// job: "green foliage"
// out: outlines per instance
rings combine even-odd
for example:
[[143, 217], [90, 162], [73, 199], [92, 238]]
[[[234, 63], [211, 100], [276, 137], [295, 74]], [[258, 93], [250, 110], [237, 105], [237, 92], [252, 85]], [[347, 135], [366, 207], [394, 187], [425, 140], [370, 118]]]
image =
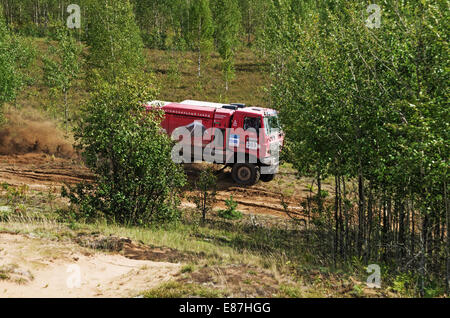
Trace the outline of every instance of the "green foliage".
[[141, 72], [144, 64], [143, 51], [143, 44], [133, 11], [132, 6], [128, 0], [109, 1], [109, 0], [93, 1], [88, 7], [89, 15], [89, 26], [87, 36], [87, 43], [89, 47], [89, 54], [87, 60], [87, 64], [91, 70], [96, 70], [102, 79], [113, 82], [126, 74], [130, 74]]
[[247, 39], [246, 41], [248, 46], [251, 46], [253, 43], [255, 38], [259, 40], [265, 29], [267, 21], [266, 16], [270, 2], [266, 0], [239, 0], [239, 4], [242, 18], [242, 27], [246, 34]]
[[169, 282], [165, 283], [158, 287], [146, 292], [144, 295], [145, 298], [176, 298], [191, 297], [216, 298], [223, 297], [227, 295], [226, 291], [209, 288], [192, 284], [177, 282]]
[[[289, 141], [290, 160], [301, 175], [336, 175], [335, 213], [329, 221], [335, 232], [331, 247], [334, 257], [348, 257], [347, 252], [359, 255], [373, 255], [370, 251], [378, 250], [377, 257], [388, 258], [389, 253], [376, 248], [382, 239], [395, 246], [396, 256], [405, 255], [406, 233], [410, 234], [408, 246], [419, 243], [409, 224], [408, 206], [413, 206], [423, 224], [422, 235], [436, 243], [434, 248], [423, 240], [423, 264], [414, 263], [421, 271], [423, 280], [426, 266], [439, 257], [437, 253], [446, 244], [439, 235], [433, 238], [432, 228], [446, 228], [445, 213], [449, 213], [445, 195], [448, 191], [449, 177], [448, 161], [450, 140], [448, 96], [448, 34], [447, 30], [448, 6], [440, 1], [428, 0], [415, 3], [400, 3], [396, 1], [383, 1], [381, 27], [372, 29], [365, 25], [367, 5], [348, 1], [340, 1], [335, 5], [316, 4], [312, 1], [305, 1], [297, 8], [297, 1], [274, 1], [268, 23], [266, 44], [271, 58], [273, 71], [272, 102], [278, 107]], [[358, 182], [357, 211], [347, 204], [344, 213], [340, 207], [346, 200], [341, 176]], [[395, 211], [388, 210], [382, 227], [375, 215], [374, 204], [390, 204], [395, 202]], [[389, 229], [387, 223], [391, 215], [395, 215], [398, 229]], [[354, 229], [356, 249], [343, 250], [351, 245], [348, 240]], [[435, 274], [442, 278], [443, 271], [436, 270]], [[409, 258], [413, 261], [414, 252], [410, 251]], [[358, 220], [351, 220], [352, 214], [357, 215]], [[356, 243], [367, 239], [367, 244]]]
[[160, 49], [177, 48], [177, 43], [180, 44], [185, 36], [188, 26], [189, 6], [190, 2], [183, 0], [133, 0], [137, 22], [140, 27], [145, 46], [149, 48]]
[[192, 264], [187, 264], [183, 266], [180, 271], [182, 273], [192, 273], [194, 270], [195, 266]]
[[6, 102], [13, 101], [16, 97], [19, 90], [23, 87], [25, 79], [26, 79], [24, 71], [31, 62], [33, 56], [33, 50], [21, 39], [12, 35], [7, 26], [4, 18], [2, 6], [0, 6], [0, 125], [3, 120], [3, 104]]
[[178, 87], [181, 81], [182, 77], [182, 75], [180, 69], [180, 58], [171, 56], [169, 62], [167, 77], [168, 81], [174, 85], [176, 87]]
[[281, 285], [280, 286], [280, 295], [278, 296], [285, 298], [287, 297], [292, 298], [304, 298], [305, 296], [303, 290], [297, 286], [287, 285], [288, 284], [283, 284]]
[[69, 29], [63, 25], [59, 25], [55, 32], [55, 39], [58, 45], [49, 47], [49, 56], [44, 57], [44, 81], [49, 87], [53, 88], [60, 94], [64, 96], [64, 115], [67, 131], [68, 115], [68, 93], [74, 83], [79, 77], [81, 70], [81, 62], [80, 60], [82, 48], [71, 35]]
[[239, 35], [241, 19], [241, 16], [238, 5], [236, 0], [224, 0], [216, 3], [216, 9], [217, 15], [215, 16], [216, 24], [215, 37], [217, 45], [218, 51], [223, 60], [222, 67], [223, 72], [226, 84], [226, 89], [228, 92], [229, 82], [234, 76], [234, 55], [239, 42]]
[[0, 41], [2, 41], [2, 42], [8, 39], [9, 37], [9, 31], [7, 27], [2, 6], [0, 6]]
[[10, 205], [14, 208], [21, 203], [26, 202], [29, 190], [29, 186], [27, 185], [22, 185], [18, 187], [9, 186], [7, 183], [3, 184], [3, 188], [6, 192], [5, 198], [6, 200], [6, 205]]
[[394, 279], [392, 285], [392, 289], [396, 292], [402, 295], [407, 296], [412, 296], [415, 294], [412, 292], [416, 286], [417, 282], [417, 275], [413, 275], [410, 273], [404, 273], [397, 275]]
[[151, 222], [173, 220], [179, 216], [177, 208], [179, 189], [184, 185], [185, 177], [181, 167], [172, 162], [171, 155], [173, 144], [168, 135], [163, 132], [159, 126], [163, 116], [157, 111], [146, 113], [141, 102], [153, 99], [157, 90], [146, 80], [127, 77], [112, 84], [105, 83], [97, 87], [90, 100], [82, 109], [79, 125], [75, 130], [75, 137], [86, 164], [97, 176], [96, 186], [80, 186], [71, 190], [69, 195], [71, 202], [77, 205], [81, 215], [96, 217], [98, 213], [110, 220], [127, 224], [147, 225]]
[[214, 172], [212, 169], [208, 169], [201, 172], [197, 181], [196, 179], [195, 185], [197, 193], [189, 198], [195, 204], [197, 208], [202, 214], [202, 220], [205, 221], [207, 213], [211, 212], [213, 208], [216, 201], [216, 192], [217, 178], [214, 174]]
[[227, 206], [227, 209], [218, 211], [218, 216], [225, 219], [234, 220], [241, 219], [243, 215], [241, 211], [236, 210], [238, 203], [233, 200], [233, 196], [229, 196], [231, 197], [225, 201], [225, 205]]
[[188, 32], [186, 37], [192, 48], [198, 52], [198, 76], [201, 76], [201, 63], [202, 57], [204, 58], [213, 50], [213, 31], [214, 33], [212, 18], [212, 14], [210, 8], [209, 0], [194, 0], [191, 5], [189, 15]]
[[[405, 25], [412, 31], [405, 34], [402, 23], [390, 5], [384, 6], [382, 29], [367, 29], [360, 14], [366, 7], [342, 3], [341, 8], [333, 11], [323, 9], [311, 14], [311, 18], [300, 20], [289, 12], [293, 7], [280, 11], [288, 16], [281, 16], [277, 19], [290, 21], [293, 25], [277, 34], [279, 47], [273, 49], [274, 55], [283, 57], [282, 65], [273, 65], [280, 71], [275, 75], [278, 79], [273, 88], [274, 104], [279, 105], [288, 136], [295, 154], [294, 164], [302, 173], [313, 172], [318, 168], [355, 177], [361, 170], [375, 182], [397, 186], [410, 176], [438, 176], [446, 173], [445, 162], [448, 152], [448, 107], [444, 107], [443, 101], [447, 99], [446, 85], [447, 79], [441, 68], [449, 61], [443, 60], [446, 34], [443, 24], [443, 17], [434, 1], [427, 1], [419, 18], [416, 9], [405, 5], [402, 10], [407, 21], [412, 23]], [[412, 24], [418, 18], [420, 25]], [[419, 187], [413, 190], [423, 193]], [[428, 44], [422, 47], [421, 42]]]

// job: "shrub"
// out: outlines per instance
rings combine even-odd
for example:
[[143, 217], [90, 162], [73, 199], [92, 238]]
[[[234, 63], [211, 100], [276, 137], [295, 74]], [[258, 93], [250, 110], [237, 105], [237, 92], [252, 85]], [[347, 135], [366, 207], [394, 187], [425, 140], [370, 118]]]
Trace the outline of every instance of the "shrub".
[[243, 218], [242, 217], [242, 213], [241, 212], [236, 210], [238, 203], [233, 200], [233, 196], [230, 196], [230, 199], [224, 201], [227, 207], [227, 209], [223, 210], [219, 210], [218, 213], [219, 217], [232, 220], [239, 219]]
[[143, 225], [151, 222], [172, 220], [178, 217], [179, 190], [185, 184], [185, 176], [180, 166], [176, 165], [171, 158], [171, 151], [173, 144], [169, 137], [159, 126], [163, 115], [157, 111], [146, 113], [141, 102], [154, 98], [156, 91], [151, 84], [143, 84], [142, 80], [128, 77], [117, 81], [117, 84], [101, 84], [88, 103], [82, 108], [79, 125], [75, 130], [76, 146], [81, 149], [85, 164], [98, 176], [95, 186], [88, 186], [81, 184], [64, 193], [78, 208], [78, 212], [89, 218], [94, 218], [101, 214], [108, 219], [121, 223]]

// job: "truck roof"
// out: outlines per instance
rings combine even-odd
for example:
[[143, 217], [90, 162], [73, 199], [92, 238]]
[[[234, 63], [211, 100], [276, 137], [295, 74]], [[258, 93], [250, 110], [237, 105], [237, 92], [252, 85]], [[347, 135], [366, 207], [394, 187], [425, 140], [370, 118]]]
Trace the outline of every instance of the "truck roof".
[[176, 114], [185, 115], [198, 116], [208, 118], [212, 118], [215, 110], [221, 110], [221, 112], [225, 110], [230, 113], [237, 112], [257, 114], [264, 116], [265, 115], [271, 115], [276, 113], [276, 111], [272, 109], [260, 107], [253, 106], [242, 108], [238, 108], [235, 110], [231, 110], [223, 106], [231, 106], [230, 104], [226, 104], [210, 102], [191, 100], [186, 100], [179, 103], [168, 102], [160, 101], [154, 101], [147, 103], [147, 107], [162, 107], [167, 112]]
[[191, 100], [185, 100], [180, 103], [181, 104], [196, 106], [200, 106], [217, 108], [221, 108], [227, 104], [218, 103], [201, 101]]
[[182, 115], [189, 116], [202, 117], [209, 118], [213, 118], [214, 114], [214, 113], [217, 108], [213, 107], [193, 105], [190, 105], [178, 103], [171, 103], [161, 107], [163, 108], [165, 112], [169, 113]]
[[[193, 100], [185, 100], [178, 104], [205, 107], [220, 108], [224, 108], [224, 106], [230, 106], [234, 104], [228, 104], [209, 102]], [[258, 107], [254, 106], [256, 107], [251, 107], [239, 108], [235, 111], [239, 111], [253, 113], [264, 114], [274, 112], [274, 110], [268, 108]]]
[[269, 116], [277, 114], [276, 110], [267, 108], [259, 107], [248, 107], [244, 108], [236, 110], [236, 112], [239, 112], [257, 114], [263, 116]]

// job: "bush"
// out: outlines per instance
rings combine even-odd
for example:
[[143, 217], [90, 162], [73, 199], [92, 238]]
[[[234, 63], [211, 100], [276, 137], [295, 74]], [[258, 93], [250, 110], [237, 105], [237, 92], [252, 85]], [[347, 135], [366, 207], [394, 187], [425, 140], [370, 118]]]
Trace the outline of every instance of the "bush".
[[219, 217], [232, 220], [239, 219], [243, 218], [242, 217], [242, 213], [241, 212], [236, 210], [238, 203], [233, 200], [233, 196], [230, 196], [230, 199], [224, 201], [227, 207], [227, 209], [223, 210], [219, 210], [218, 213]]
[[151, 84], [143, 85], [142, 81], [132, 78], [128, 78], [113, 84], [101, 84], [90, 100], [81, 110], [80, 123], [75, 130], [76, 146], [81, 149], [86, 164], [97, 176], [96, 186], [88, 186], [81, 184], [64, 193], [77, 207], [79, 213], [87, 218], [95, 218], [101, 215], [110, 220], [125, 224], [143, 225], [156, 221], [168, 221], [178, 217], [179, 191], [186, 181], [181, 167], [172, 162], [171, 153], [173, 143], [160, 126], [162, 114], [156, 111], [146, 114], [141, 102], [154, 98], [156, 91]]

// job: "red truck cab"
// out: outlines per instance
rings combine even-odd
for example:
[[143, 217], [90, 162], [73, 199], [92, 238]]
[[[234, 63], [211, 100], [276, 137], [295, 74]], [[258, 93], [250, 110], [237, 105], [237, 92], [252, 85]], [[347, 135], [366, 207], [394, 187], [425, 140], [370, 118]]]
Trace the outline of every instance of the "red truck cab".
[[156, 106], [164, 111], [165, 117], [161, 124], [165, 131], [179, 142], [175, 148], [174, 153], [183, 157], [179, 162], [207, 161], [231, 166], [233, 180], [237, 183], [245, 185], [252, 185], [259, 181], [272, 181], [278, 169], [279, 159], [279, 153], [284, 142], [284, 134], [281, 129], [276, 110], [258, 107], [246, 107], [242, 104], [222, 104], [188, 100], [180, 103], [158, 102], [156, 101], [146, 104], [148, 109]]

